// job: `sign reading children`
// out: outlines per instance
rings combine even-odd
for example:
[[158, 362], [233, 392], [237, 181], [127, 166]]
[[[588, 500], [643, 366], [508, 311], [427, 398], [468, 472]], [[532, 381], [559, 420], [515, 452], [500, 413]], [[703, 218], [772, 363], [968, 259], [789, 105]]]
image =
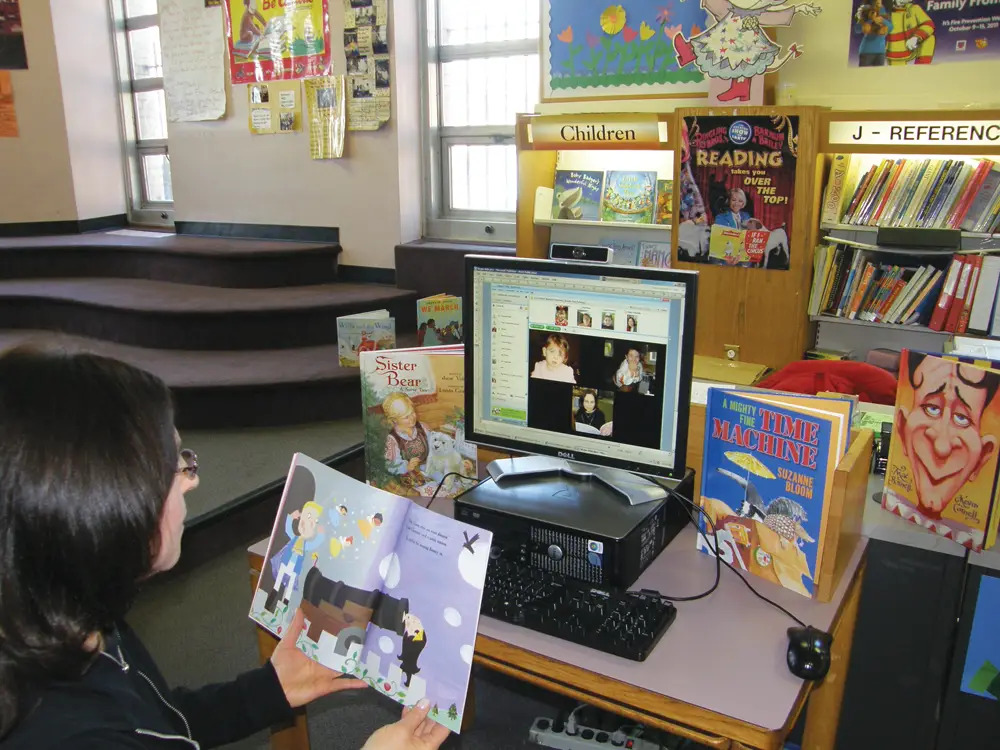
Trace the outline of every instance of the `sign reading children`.
[[787, 271], [790, 261], [789, 238], [791, 234], [798, 139], [798, 117], [777, 116], [715, 117], [684, 117], [681, 174], [679, 195], [680, 209], [679, 259], [703, 263]]

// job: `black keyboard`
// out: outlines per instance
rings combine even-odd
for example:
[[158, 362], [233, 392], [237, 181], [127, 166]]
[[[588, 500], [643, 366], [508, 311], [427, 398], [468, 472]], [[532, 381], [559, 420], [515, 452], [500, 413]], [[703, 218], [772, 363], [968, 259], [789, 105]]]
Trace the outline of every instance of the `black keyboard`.
[[654, 593], [632, 592], [608, 592], [561, 575], [518, 564], [503, 558], [490, 560], [482, 603], [482, 614], [618, 656], [638, 661], [645, 660], [676, 616], [676, 609], [669, 601]]

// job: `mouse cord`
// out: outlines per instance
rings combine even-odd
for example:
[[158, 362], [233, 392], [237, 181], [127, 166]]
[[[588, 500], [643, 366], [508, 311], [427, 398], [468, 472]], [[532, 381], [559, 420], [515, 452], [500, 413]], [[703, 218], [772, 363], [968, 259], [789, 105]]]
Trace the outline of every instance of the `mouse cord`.
[[[663, 487], [670, 495], [681, 502], [690, 520], [707, 544], [714, 550], [717, 563], [716, 581], [712, 588], [703, 596], [714, 591], [718, 584], [718, 579], [720, 563], [725, 566], [734, 573], [755, 596], [783, 613], [802, 627], [807, 627], [805, 623], [781, 605], [760, 593], [738, 569], [722, 558], [718, 551], [718, 545], [717, 530], [713, 520], [702, 507], [672, 489]], [[693, 509], [705, 518], [712, 530], [714, 545], [710, 544], [704, 532], [700, 527], [695, 517], [688, 508]], [[684, 601], [684, 598], [677, 601]], [[701, 596], [691, 598], [701, 598]]]

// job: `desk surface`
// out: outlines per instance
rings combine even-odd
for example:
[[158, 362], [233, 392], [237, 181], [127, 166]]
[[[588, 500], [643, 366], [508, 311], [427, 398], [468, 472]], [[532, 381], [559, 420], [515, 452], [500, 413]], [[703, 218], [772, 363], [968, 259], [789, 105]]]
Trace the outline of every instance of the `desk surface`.
[[[677, 602], [678, 616], [645, 663], [629, 661], [487, 617], [480, 618], [479, 634], [623, 683], [772, 731], [784, 727], [803, 690], [803, 681], [792, 676], [785, 665], [788, 627], [794, 624], [785, 615], [758, 599], [730, 572], [723, 570], [719, 587], [710, 597], [692, 602]], [[696, 594], [710, 587], [715, 577], [715, 560], [695, 549], [695, 532], [689, 526], [665, 549], [636, 582], [634, 588], [652, 588], [669, 597]], [[857, 548], [832, 602], [815, 602], [751, 575], [750, 581], [763, 594], [780, 603], [805, 622], [829, 631], [868, 543], [864, 538]], [[436, 500], [432, 509], [451, 515], [451, 500]], [[267, 539], [250, 548], [250, 553], [265, 554]]]

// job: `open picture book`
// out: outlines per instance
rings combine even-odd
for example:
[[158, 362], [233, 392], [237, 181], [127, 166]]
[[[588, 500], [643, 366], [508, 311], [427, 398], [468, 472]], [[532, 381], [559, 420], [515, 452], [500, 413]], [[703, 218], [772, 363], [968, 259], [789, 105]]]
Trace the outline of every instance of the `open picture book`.
[[366, 681], [372, 687], [408, 707], [426, 697], [431, 703], [430, 717], [456, 733], [461, 729], [492, 534], [430, 510], [407, 499], [364, 484], [303, 455], [294, 454], [249, 615], [255, 621], [279, 637], [285, 632], [299, 606], [303, 611], [306, 624], [296, 644], [308, 657], [331, 669]]

